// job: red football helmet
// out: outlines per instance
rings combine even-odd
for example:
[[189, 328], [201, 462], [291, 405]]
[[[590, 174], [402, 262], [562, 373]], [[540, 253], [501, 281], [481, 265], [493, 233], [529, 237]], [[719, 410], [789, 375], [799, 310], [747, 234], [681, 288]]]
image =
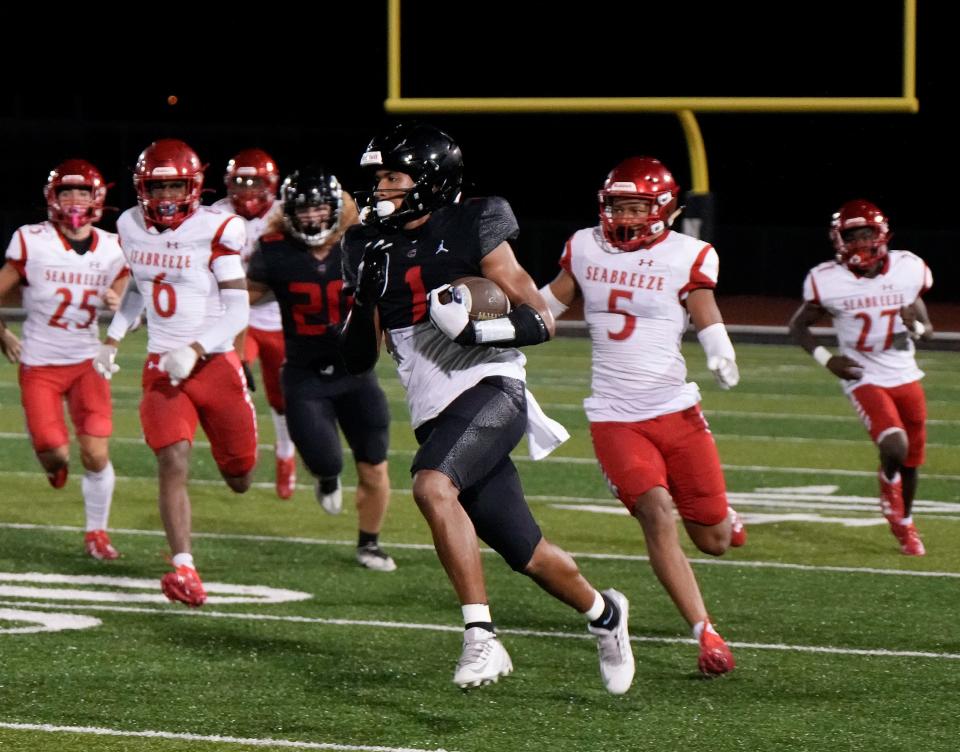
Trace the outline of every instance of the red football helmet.
[[279, 177], [277, 166], [272, 157], [263, 150], [254, 148], [243, 150], [228, 162], [224, 178], [227, 192], [236, 213], [248, 219], [263, 216], [274, 203]]
[[[164, 227], [175, 228], [194, 213], [199, 208], [203, 179], [203, 172], [206, 166], [201, 164], [197, 154], [185, 143], [177, 139], [161, 139], [149, 145], [140, 155], [135, 166], [133, 179], [140, 205], [148, 222]], [[151, 183], [182, 181], [186, 184], [182, 195], [153, 195]]]
[[[608, 175], [603, 188], [598, 194], [601, 225], [606, 240], [620, 251], [634, 251], [646, 246], [665, 233], [677, 215], [680, 189], [669, 170], [657, 159], [649, 157], [633, 157], [625, 160], [615, 167]], [[613, 199], [620, 197], [642, 199], [650, 202], [649, 214], [643, 219], [614, 218]]]
[[[863, 199], [848, 201], [832, 217], [830, 232], [830, 237], [836, 253], [836, 261], [856, 272], [865, 272], [875, 267], [888, 254], [888, 245], [891, 235], [887, 218], [877, 206]], [[853, 232], [861, 228], [867, 228], [873, 231], [871, 238], [866, 234]]]
[[[99, 170], [89, 162], [79, 159], [68, 159], [50, 171], [44, 190], [48, 208], [48, 218], [53, 223], [67, 225], [74, 229], [99, 221], [102, 216], [107, 191], [107, 187]], [[71, 206], [65, 209], [60, 205], [59, 192], [74, 188], [88, 190], [91, 195], [90, 205], [85, 208], [78, 206]]]

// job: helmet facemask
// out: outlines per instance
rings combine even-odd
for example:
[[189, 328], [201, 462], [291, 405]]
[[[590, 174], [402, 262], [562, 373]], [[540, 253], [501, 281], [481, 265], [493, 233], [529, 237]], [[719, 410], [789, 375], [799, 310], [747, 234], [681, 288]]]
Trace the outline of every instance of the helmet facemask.
[[[659, 160], [649, 157], [631, 157], [618, 164], [608, 175], [598, 197], [600, 224], [606, 242], [614, 249], [621, 252], [633, 252], [649, 246], [664, 236], [680, 212], [679, 201], [680, 190], [670, 172]], [[619, 206], [621, 211], [614, 210]]]
[[178, 177], [145, 179], [139, 180], [138, 191], [140, 203], [146, 217], [151, 223], [169, 228], [175, 228], [195, 212], [199, 204], [200, 187], [202, 186], [202, 174], [199, 183]]
[[[138, 197], [138, 202], [148, 223], [162, 228], [175, 229], [199, 209], [204, 176], [205, 165], [201, 164], [195, 152], [185, 143], [176, 139], [162, 139], [153, 143], [142, 152], [134, 169], [133, 181]], [[182, 189], [172, 187], [172, 183], [182, 183]], [[167, 190], [162, 190], [159, 184], [167, 184]]]
[[264, 179], [258, 176], [246, 177], [238, 175], [227, 180], [227, 194], [236, 213], [247, 219], [252, 219], [263, 216], [270, 209], [274, 202], [273, 186], [269, 185]]
[[286, 178], [280, 190], [283, 202], [284, 222], [285, 231], [292, 237], [312, 248], [322, 246], [340, 227], [343, 201], [341, 185], [334, 175], [325, 173], [321, 168], [306, 168], [292, 174]]
[[868, 273], [882, 263], [888, 253], [888, 243], [892, 236], [887, 219], [875, 205], [863, 200], [856, 200], [847, 203], [832, 217], [830, 233], [831, 242], [834, 248], [836, 261], [858, 274]]
[[[75, 231], [89, 224], [95, 223], [102, 218], [107, 190], [107, 186], [99, 172], [93, 165], [83, 160], [73, 160], [66, 161], [51, 171], [44, 192], [47, 201], [49, 221]], [[87, 196], [72, 194], [64, 199], [61, 194], [75, 190], [84, 191]]]
[[225, 171], [224, 180], [228, 196], [236, 213], [247, 219], [252, 219], [265, 216], [274, 203], [279, 179], [279, 173], [275, 160], [261, 148], [244, 149], [229, 160]]

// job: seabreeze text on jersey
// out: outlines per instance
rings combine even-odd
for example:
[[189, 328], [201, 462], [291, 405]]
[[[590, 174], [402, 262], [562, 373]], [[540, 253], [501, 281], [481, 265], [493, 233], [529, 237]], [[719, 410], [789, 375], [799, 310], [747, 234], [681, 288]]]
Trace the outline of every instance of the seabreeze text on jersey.
[[631, 272], [603, 267], [588, 265], [585, 271], [586, 280], [648, 290], [663, 290], [665, 282], [663, 276], [646, 274], [637, 272]]
[[894, 306], [899, 307], [905, 306], [908, 302], [902, 293], [892, 293], [879, 295], [850, 298], [843, 299], [840, 303], [839, 307], [845, 311], [849, 311], [880, 307], [890, 307]]
[[73, 271], [66, 271], [48, 268], [44, 270], [44, 280], [50, 282], [66, 284], [73, 284], [91, 287], [100, 287], [109, 286], [113, 279], [107, 274], [88, 273]]
[[129, 263], [168, 269], [186, 269], [191, 268], [191, 256], [182, 254], [171, 254], [131, 249], [128, 256]]

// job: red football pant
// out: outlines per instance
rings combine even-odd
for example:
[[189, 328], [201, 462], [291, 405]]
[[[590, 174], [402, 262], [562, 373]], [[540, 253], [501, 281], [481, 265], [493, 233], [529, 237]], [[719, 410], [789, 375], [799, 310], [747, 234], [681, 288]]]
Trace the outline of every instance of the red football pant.
[[31, 366], [21, 364], [19, 368], [19, 381], [21, 388], [21, 400], [24, 410], [28, 432], [35, 452], [47, 451], [68, 444], [69, 438], [63, 410], [63, 399], [66, 398], [71, 418], [77, 434], [98, 437], [109, 437], [112, 432], [112, 408], [109, 382], [98, 375], [92, 368], [92, 359], [69, 365]]
[[904, 465], [908, 467], [917, 467], [923, 464], [925, 460], [926, 426], [926, 408], [925, 395], [920, 380], [894, 387], [884, 387], [867, 384], [854, 389], [849, 396], [857, 412], [875, 444], [892, 429], [900, 429], [906, 432], [908, 442], [908, 452]]
[[705, 525], [717, 525], [727, 516], [728, 510], [724, 477], [715, 443], [698, 404], [685, 410], [638, 422], [595, 422], [590, 425], [595, 452], [607, 481], [616, 497], [632, 512], [638, 497], [656, 486], [668, 488], [681, 518]]
[[190, 376], [176, 387], [171, 385], [168, 375], [158, 369], [159, 354], [149, 354], [143, 370], [143, 396], [140, 406], [141, 422], [146, 442], [155, 452], [183, 440], [193, 442], [198, 420], [211, 443], [211, 452], [220, 471], [228, 476], [236, 477], [245, 475], [253, 469], [257, 455], [257, 431], [255, 410], [247, 392], [239, 358], [232, 352], [218, 353], [199, 361]]
[[259, 358], [261, 366], [261, 374], [267, 397], [268, 403], [278, 413], [283, 414], [285, 410], [285, 405], [280, 382], [280, 369], [283, 363], [285, 355], [284, 337], [282, 331], [268, 331], [249, 327], [246, 332], [244, 347], [244, 360], [251, 364]]

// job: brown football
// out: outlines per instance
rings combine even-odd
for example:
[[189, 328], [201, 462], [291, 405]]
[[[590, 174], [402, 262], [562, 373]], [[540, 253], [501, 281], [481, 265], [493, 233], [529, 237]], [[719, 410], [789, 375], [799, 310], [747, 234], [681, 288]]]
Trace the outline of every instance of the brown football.
[[509, 300], [499, 286], [491, 280], [481, 276], [467, 276], [455, 280], [452, 284], [461, 288], [470, 320], [486, 320], [498, 318], [507, 315], [511, 309]]

